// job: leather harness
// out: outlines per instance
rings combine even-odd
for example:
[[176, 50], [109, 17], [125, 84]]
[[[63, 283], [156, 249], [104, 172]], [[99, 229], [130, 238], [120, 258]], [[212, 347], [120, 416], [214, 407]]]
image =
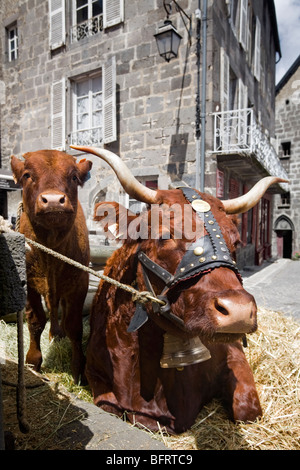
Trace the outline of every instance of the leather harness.
[[[203, 222], [207, 233], [204, 237], [200, 237], [190, 245], [178, 266], [174, 275], [170, 273], [148, 257], [140, 248], [137, 251], [137, 261], [141, 263], [146, 288], [157, 298], [165, 302], [164, 305], [152, 302], [153, 312], [166, 318], [176, 325], [180, 328], [184, 328], [184, 324], [183, 320], [173, 314], [166, 294], [168, 290], [178, 285], [178, 283], [197, 276], [208, 273], [213, 269], [220, 267], [225, 267], [234, 271], [242, 284], [242, 279], [235, 262], [232, 258], [219, 225], [214, 216], [208, 203], [202, 199], [199, 193], [193, 189], [188, 187], [180, 188], [186, 199], [192, 206], [194, 210]], [[148, 319], [148, 315], [142, 303], [137, 303], [135, 313], [127, 330], [129, 332], [133, 332], [140, 328]], [[156, 295], [154, 291], [148, 276], [147, 271], [151, 272], [164, 281], [165, 286], [160, 295]]]

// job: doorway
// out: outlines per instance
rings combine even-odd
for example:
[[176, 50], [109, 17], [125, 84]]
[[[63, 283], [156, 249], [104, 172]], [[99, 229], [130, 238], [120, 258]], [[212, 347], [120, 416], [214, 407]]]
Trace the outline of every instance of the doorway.
[[287, 258], [292, 259], [293, 235], [294, 228], [293, 224], [289, 218], [285, 216], [280, 216], [282, 217], [278, 218], [275, 224], [275, 230], [277, 237], [277, 251], [278, 257], [283, 258]]

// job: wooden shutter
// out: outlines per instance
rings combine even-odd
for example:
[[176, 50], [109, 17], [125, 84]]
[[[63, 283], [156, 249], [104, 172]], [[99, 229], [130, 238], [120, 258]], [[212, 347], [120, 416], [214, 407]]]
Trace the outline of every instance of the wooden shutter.
[[103, 68], [103, 108], [104, 112], [103, 125], [103, 137], [104, 144], [112, 142], [117, 139], [116, 126], [116, 66], [115, 57], [112, 57], [111, 61], [106, 63]]
[[238, 132], [238, 138], [239, 146], [244, 146], [248, 144], [247, 139], [247, 117], [248, 115], [246, 110], [248, 103], [248, 91], [247, 86], [243, 83], [242, 79], [239, 79], [239, 90], [238, 103], [238, 107], [240, 111], [239, 113]]
[[254, 71], [253, 69], [254, 75], [259, 82], [260, 79], [260, 72], [261, 52], [261, 27], [260, 22], [258, 18], [256, 18], [255, 42], [254, 61]]
[[65, 114], [65, 95], [66, 91], [65, 86], [65, 78], [57, 82], [53, 83], [52, 87], [51, 102], [51, 148], [59, 150], [65, 150], [65, 121], [66, 123]]
[[66, 31], [65, 30], [65, 0], [49, 0], [49, 22], [50, 26], [49, 31], [49, 35], [50, 49], [53, 50], [58, 48], [65, 44]]
[[229, 90], [230, 86], [229, 82], [230, 78], [229, 71], [229, 59], [223, 47], [220, 50], [220, 94], [221, 110], [226, 112], [229, 108]]
[[247, 20], [248, 4], [248, 0], [241, 0], [240, 5], [240, 19], [239, 36], [239, 40], [245, 50], [247, 50], [247, 43], [248, 27]]
[[120, 23], [124, 21], [124, 0], [104, 0], [103, 3], [103, 23], [104, 29]]

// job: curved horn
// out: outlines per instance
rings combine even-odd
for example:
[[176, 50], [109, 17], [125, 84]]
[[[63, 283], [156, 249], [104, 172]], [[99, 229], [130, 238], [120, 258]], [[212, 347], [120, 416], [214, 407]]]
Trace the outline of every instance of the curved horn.
[[118, 178], [126, 193], [127, 193], [133, 198], [142, 202], [146, 203], [151, 204], [155, 202], [156, 195], [156, 191], [150, 189], [145, 186], [138, 181], [132, 174], [128, 168], [122, 160], [117, 155], [112, 152], [105, 149], [85, 146], [70, 145], [71, 148], [81, 151], [93, 154], [103, 159], [109, 164], [116, 174]]
[[288, 181], [278, 177], [265, 177], [255, 184], [250, 191], [243, 195], [237, 198], [229, 200], [222, 201], [225, 209], [226, 213], [231, 214], [238, 214], [243, 213], [249, 210], [256, 205], [269, 187], [273, 184], [282, 182], [284, 183], [288, 183]]

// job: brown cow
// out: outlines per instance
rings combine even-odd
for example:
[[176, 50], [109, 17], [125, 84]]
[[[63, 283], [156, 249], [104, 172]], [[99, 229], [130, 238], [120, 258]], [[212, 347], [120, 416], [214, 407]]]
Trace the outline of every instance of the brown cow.
[[[105, 150], [86, 147], [73, 147], [102, 157], [113, 167], [125, 190], [132, 196], [151, 205], [150, 209], [139, 216], [128, 215], [117, 203], [111, 203], [116, 210], [115, 227], [123, 226], [119, 235], [124, 238], [123, 246], [114, 252], [106, 265], [105, 274], [126, 284], [134, 284], [139, 291], [149, 291], [164, 304], [158, 307], [157, 301], [143, 305], [134, 302], [129, 293], [101, 280], [93, 305], [91, 317], [91, 330], [87, 352], [86, 374], [92, 390], [95, 404], [110, 412], [121, 415], [125, 412], [131, 422], [139, 423], [154, 431], [158, 422], [170, 432], [180, 433], [188, 429], [194, 422], [201, 408], [215, 397], [221, 399], [232, 420], [254, 421], [262, 412], [252, 373], [243, 351], [241, 339], [257, 329], [257, 310], [254, 298], [243, 289], [242, 281], [233, 259], [239, 236], [235, 216], [229, 214], [247, 211], [257, 203], [270, 184], [284, 180], [270, 177], [262, 180], [246, 195], [240, 198], [223, 202], [213, 197], [188, 188], [183, 189], [152, 191], [136, 181], [118, 157]], [[165, 212], [174, 207], [189, 208], [190, 224], [198, 229], [192, 240], [184, 234], [180, 239], [176, 235], [185, 221], [170, 217], [168, 226], [163, 223]], [[96, 218], [109, 227], [111, 223], [105, 213], [109, 207], [105, 203], [96, 207]], [[159, 220], [157, 236], [150, 238], [152, 220]], [[142, 227], [148, 227], [148, 236], [138, 236]]]
[[[11, 156], [11, 166], [16, 181], [23, 187], [23, 211], [20, 222], [20, 232], [29, 238], [85, 265], [89, 264], [89, 250], [88, 233], [82, 208], [78, 200], [78, 187], [83, 185], [92, 166], [90, 161], [83, 160], [77, 163], [73, 157], [65, 153], [52, 150], [43, 150], [24, 154], [24, 161]], [[43, 296], [50, 313], [50, 338], [67, 335], [72, 342], [72, 372], [75, 382], [84, 377], [85, 359], [82, 350], [82, 310], [88, 287], [88, 273], [69, 265], [33, 246], [26, 256], [27, 268], [28, 294], [26, 314], [30, 336], [30, 345], [26, 359], [27, 363], [32, 364], [36, 370], [40, 370], [42, 359], [40, 344], [40, 337], [46, 323], [46, 317], [41, 298]], [[58, 311], [60, 300], [62, 308], [62, 320], [59, 326]]]

